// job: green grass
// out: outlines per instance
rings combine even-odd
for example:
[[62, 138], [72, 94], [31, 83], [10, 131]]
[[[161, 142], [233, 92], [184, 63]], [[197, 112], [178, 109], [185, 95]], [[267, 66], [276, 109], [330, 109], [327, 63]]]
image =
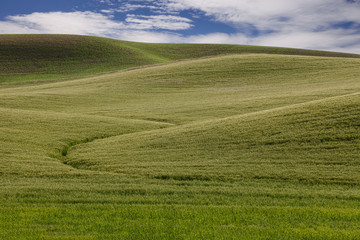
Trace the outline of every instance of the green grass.
[[359, 132], [360, 124], [360, 94], [332, 98], [319, 102], [318, 101], [235, 116], [192, 124], [141, 133], [109, 138], [77, 146], [68, 156], [67, 163], [77, 168], [118, 172], [119, 173], [141, 175], [163, 179], [190, 180], [196, 179], [205, 180], [219, 179], [225, 181], [231, 180], [258, 179], [336, 183], [346, 184], [351, 183], [356, 184], [360, 182], [359, 168], [360, 138]]
[[[72, 37], [87, 40], [100, 48], [105, 41], [141, 53], [138, 58], [126, 57], [139, 65], [187, 59], [150, 67], [83, 77], [79, 75], [124, 68], [120, 60], [109, 70], [107, 60], [112, 58], [104, 53], [102, 67], [78, 58], [74, 68], [77, 79], [67, 79], [71, 74], [60, 72], [53, 82], [48, 71], [44, 69], [44, 81], [15, 82], [24, 80], [11, 70], [7, 74], [15, 81], [0, 85], [0, 239], [335, 239], [358, 239], [360, 234], [360, 177], [359, 173], [360, 147], [360, 60], [329, 53], [284, 49], [223, 45], [201, 45], [201, 51], [190, 50], [194, 45], [141, 44], [96, 38]], [[47, 54], [37, 52], [35, 43], [35, 50], [27, 56], [13, 51], [21, 57], [36, 61]], [[222, 55], [229, 48], [242, 48], [242, 54]], [[38, 35], [33, 39], [45, 38], [49, 45], [54, 45], [47, 36]], [[34, 80], [39, 73], [22, 73]], [[76, 65], [80, 69], [93, 68], [88, 72], [75, 70]], [[217, 54], [222, 56], [198, 58]], [[114, 49], [114, 60], [119, 51]], [[66, 52], [59, 47], [58, 52]], [[214, 46], [222, 51], [216, 52]], [[77, 52], [73, 58], [82, 54]], [[109, 53], [114, 45], [109, 46]]]
[[283, 54], [346, 57], [360, 58], [355, 54], [337, 53], [296, 49], [232, 45], [190, 44], [153, 44], [129, 42], [97, 37], [69, 35], [0, 35], [0, 83], [18, 81], [22, 82], [32, 80], [43, 81], [52, 79], [71, 78], [106, 72], [147, 65], [163, 63], [177, 60], [227, 54], [256, 53]]

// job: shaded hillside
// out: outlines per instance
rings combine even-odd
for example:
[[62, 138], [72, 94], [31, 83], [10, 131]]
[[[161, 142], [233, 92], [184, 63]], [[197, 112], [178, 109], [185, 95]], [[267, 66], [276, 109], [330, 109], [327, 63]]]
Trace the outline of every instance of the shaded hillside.
[[226, 54], [253, 53], [282, 54], [320, 56], [347, 57], [359, 57], [359, 55], [318, 51], [294, 49], [283, 48], [231, 45], [209, 44], [157, 44], [129, 42], [104, 38], [87, 36], [63, 35], [0, 35], [0, 82], [53, 79], [94, 74], [152, 64], [167, 62], [175, 60], [194, 58]]

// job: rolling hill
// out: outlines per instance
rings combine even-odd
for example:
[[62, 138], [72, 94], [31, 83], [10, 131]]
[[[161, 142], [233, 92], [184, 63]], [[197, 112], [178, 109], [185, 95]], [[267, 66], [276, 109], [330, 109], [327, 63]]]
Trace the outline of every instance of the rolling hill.
[[283, 54], [298, 55], [351, 57], [359, 58], [359, 55], [353, 54], [339, 53], [294, 49], [234, 45], [188, 44], [153, 44], [129, 42], [97, 37], [70, 35], [0, 35], [0, 83], [4, 82], [34, 80], [45, 80], [83, 76], [141, 66], [168, 62], [176, 60], [228, 54], [255, 53]]
[[0, 239], [358, 239], [360, 226], [360, 178], [359, 174], [360, 148], [360, 55], [293, 49], [227, 45], [165, 44], [146, 44], [83, 36], [41, 35], [1, 35], [0, 40], [1, 71], [0, 98]]

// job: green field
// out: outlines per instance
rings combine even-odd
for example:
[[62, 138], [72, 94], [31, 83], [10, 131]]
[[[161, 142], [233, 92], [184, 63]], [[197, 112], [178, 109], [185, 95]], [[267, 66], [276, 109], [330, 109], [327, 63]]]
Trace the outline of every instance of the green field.
[[360, 239], [360, 55], [293, 49], [227, 45], [165, 44], [143, 44], [91, 37], [58, 35], [0, 35], [0, 239], [239, 239]]
[[278, 54], [323, 56], [360, 58], [360, 55], [307, 50], [282, 48], [233, 45], [199, 44], [152, 44], [129, 42], [97, 37], [64, 35], [0, 35], [0, 83], [7, 82], [37, 80], [37, 81], [84, 76], [155, 64], [159, 64], [179, 60], [228, 54], [261, 53]]

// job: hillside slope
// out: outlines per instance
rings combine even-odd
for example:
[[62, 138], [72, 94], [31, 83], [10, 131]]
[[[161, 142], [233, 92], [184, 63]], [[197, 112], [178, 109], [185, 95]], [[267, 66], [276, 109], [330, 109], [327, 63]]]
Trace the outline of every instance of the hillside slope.
[[[275, 132], [285, 152], [291, 152], [291, 130], [297, 128], [304, 129], [304, 139], [296, 140], [301, 145], [301, 141], [318, 143], [319, 155], [323, 154], [322, 139], [335, 139], [335, 145], [344, 146], [343, 153], [356, 156], [358, 140], [356, 130], [358, 132], [356, 96], [349, 97], [342, 107], [337, 107], [333, 100], [323, 106], [316, 102], [313, 111], [308, 110], [306, 105], [300, 110], [290, 108], [281, 111], [272, 124], [265, 122], [273, 113], [259, 114], [256, 119], [251, 118], [254, 124], [252, 128], [243, 117], [249, 114], [350, 94], [358, 93], [360, 89], [358, 59], [275, 55], [236, 55], [186, 61], [131, 71], [108, 74], [77, 80], [21, 87], [0, 89], [0, 102], [3, 137], [3, 146], [5, 153], [2, 171], [18, 172], [30, 169], [38, 174], [44, 174], [40, 163], [39, 168], [27, 167], [27, 163], [34, 167], [37, 162], [30, 161], [36, 154], [37, 160], [45, 161], [63, 168], [59, 161], [54, 161], [48, 156], [60, 156], [66, 150], [67, 158], [62, 160], [73, 166], [84, 168], [83, 164], [92, 165], [91, 169], [127, 172], [126, 168], [121, 167], [127, 157], [131, 163], [135, 158], [138, 165], [145, 164], [150, 159], [156, 160], [159, 168], [164, 166], [157, 156], [164, 154], [165, 158], [171, 162], [178, 158], [195, 163], [199, 160], [223, 159], [234, 160], [241, 152], [229, 150], [237, 149], [246, 143], [237, 142], [245, 137], [255, 145], [267, 142], [271, 142], [271, 138], [258, 139], [254, 132]], [[121, 141], [109, 144], [105, 138], [102, 143], [97, 141], [84, 147], [84, 153], [89, 153], [91, 157], [73, 152], [71, 146], [96, 139], [166, 127], [159, 132], [150, 132], [149, 136], [154, 148], [146, 146], [147, 137], [141, 135], [127, 136], [135, 142], [126, 143]], [[322, 130], [328, 118], [336, 118], [338, 112], [339, 119], [349, 125], [340, 128], [332, 137], [328, 129], [336, 129], [339, 123], [335, 122]], [[171, 154], [167, 152], [167, 144], [173, 145], [176, 138], [177, 150]], [[188, 159], [180, 155], [185, 149], [194, 151]], [[22, 167], [10, 168], [14, 163], [11, 158], [24, 163]], [[134, 148], [137, 142], [148, 156], [143, 160], [140, 149]], [[318, 127], [299, 124], [308, 122], [311, 118], [317, 119], [314, 123]], [[311, 132], [323, 132], [324, 136], [319, 135], [317, 140], [305, 135], [313, 136]], [[33, 139], [22, 146], [21, 141], [23, 135]], [[29, 152], [23, 155], [22, 151], [12, 151], [19, 148], [27, 148]], [[123, 152], [120, 147], [129, 143], [128, 152]], [[98, 150], [102, 160], [100, 165], [96, 162]], [[201, 126], [195, 135], [186, 133], [195, 129]], [[282, 122], [283, 131], [278, 129], [276, 121]], [[328, 113], [321, 115], [326, 106], [330, 106]], [[338, 154], [331, 154], [330, 158], [338, 158]], [[276, 140], [273, 146], [269, 143], [267, 147], [277, 147]], [[129, 166], [129, 172], [138, 171]], [[204, 141], [206, 145], [196, 145]], [[348, 181], [358, 181], [356, 177]], [[277, 157], [270, 153], [269, 158]], [[291, 122], [300, 123], [292, 126]], [[223, 147], [216, 149], [216, 144]], [[251, 133], [255, 139], [250, 140]], [[171, 170], [164, 168], [165, 173]], [[304, 144], [304, 152], [308, 149]], [[57, 172], [52, 170], [48, 174]]]
[[359, 55], [317, 51], [294, 49], [231, 45], [191, 44], [160, 44], [138, 43], [96, 37], [68, 35], [0, 35], [0, 82], [57, 79], [62, 78], [95, 74], [151, 64], [162, 63], [176, 60], [194, 58], [224, 54], [255, 53], [283, 54], [298, 55], [328, 56], [343, 57], [354, 57], [358, 59]]
[[106, 171], [164, 179], [191, 180], [214, 180], [219, 179], [225, 181], [260, 179], [278, 181], [325, 183], [360, 184], [360, 157], [360, 93], [359, 93], [294, 105], [209, 121], [135, 134], [129, 134], [112, 137], [77, 146], [71, 150], [66, 159], [66, 163], [77, 168]]
[[[165, 63], [170, 60], [220, 54], [216, 49], [235, 47], [230, 45], [204, 45], [197, 50], [190, 50], [194, 45], [148, 45], [110, 40], [108, 50], [100, 49], [93, 61], [103, 61], [102, 70], [109, 69], [109, 63], [115, 61], [117, 68], [126, 62], [132, 66], [154, 62], [163, 64], [71, 79], [52, 81], [46, 79], [89, 73], [88, 67], [96, 67], [84, 56], [93, 54], [86, 46], [94, 46], [105, 39], [90, 37], [81, 53], [72, 54], [82, 48], [71, 46], [56, 49], [64, 55], [62, 59], [74, 59], [57, 65], [49, 64], [46, 51], [37, 56], [39, 47], [23, 55], [13, 47], [13, 57], [18, 56], [20, 65], [8, 72], [9, 79], [43, 77], [44, 81], [0, 84], [0, 239], [223, 239], [305, 239], [358, 240], [360, 233], [360, 180], [359, 176], [360, 136], [360, 59], [355, 58], [273, 54], [263, 49], [264, 53], [246, 53], [245, 46], [235, 46], [243, 49], [242, 53], [184, 60]], [[44, 72], [21, 73], [19, 69], [32, 63], [45, 63]], [[73, 69], [68, 72], [51, 76], [51, 65], [56, 69]], [[111, 51], [114, 43], [118, 44], [120, 51]], [[48, 51], [55, 42], [48, 41]], [[118, 56], [128, 50], [129, 56]], [[77, 73], [75, 68], [88, 70]], [[106, 50], [110, 55], [101, 55]], [[16, 67], [15, 61], [9, 66]]]

